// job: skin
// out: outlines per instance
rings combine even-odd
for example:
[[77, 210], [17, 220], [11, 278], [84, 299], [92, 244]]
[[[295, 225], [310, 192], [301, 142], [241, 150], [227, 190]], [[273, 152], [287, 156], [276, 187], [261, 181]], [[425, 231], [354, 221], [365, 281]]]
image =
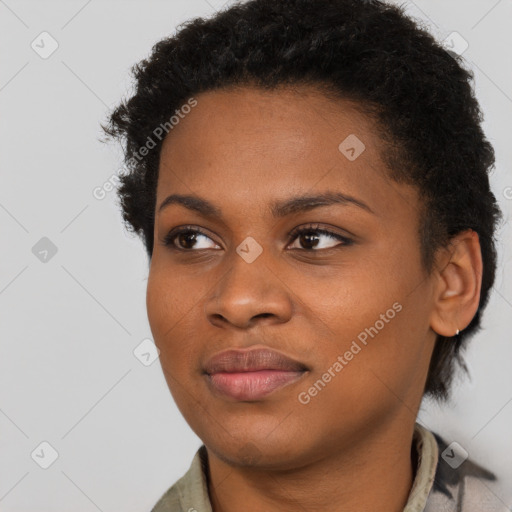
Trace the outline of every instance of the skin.
[[[244, 510], [287, 511], [328, 509], [334, 511], [401, 511], [407, 502], [416, 469], [411, 439], [437, 334], [451, 336], [468, 325], [477, 310], [480, 291], [481, 259], [477, 234], [469, 230], [455, 237], [449, 247], [438, 251], [434, 273], [428, 276], [421, 264], [419, 238], [420, 200], [415, 188], [389, 180], [379, 154], [381, 143], [372, 124], [346, 100], [334, 102], [311, 87], [283, 88], [270, 92], [248, 87], [206, 92], [196, 96], [198, 104], [168, 135], [162, 147], [157, 191], [154, 250], [150, 266], [147, 293], [148, 317], [168, 386], [184, 418], [207, 447], [210, 473], [208, 487], [214, 512]], [[298, 380], [257, 401], [237, 401], [212, 392], [201, 370], [210, 356], [229, 348], [267, 346], [305, 364], [310, 369]], [[366, 328], [374, 325], [397, 302], [403, 308], [305, 405], [297, 396], [311, 387]], [[322, 206], [274, 219], [268, 208], [273, 201], [328, 191], [351, 195], [369, 206], [373, 213], [351, 203]], [[157, 211], [169, 194], [197, 195], [221, 209], [223, 218], [207, 217], [176, 203]], [[175, 239], [182, 252], [163, 243], [172, 228], [189, 224], [207, 231], [191, 241]], [[350, 245], [315, 231], [310, 238], [288, 236], [293, 228], [314, 224], [352, 239]], [[365, 144], [365, 149], [353, 162], [340, 152], [338, 145], [352, 133]], [[235, 251], [250, 236], [262, 247], [262, 253], [250, 264]]]

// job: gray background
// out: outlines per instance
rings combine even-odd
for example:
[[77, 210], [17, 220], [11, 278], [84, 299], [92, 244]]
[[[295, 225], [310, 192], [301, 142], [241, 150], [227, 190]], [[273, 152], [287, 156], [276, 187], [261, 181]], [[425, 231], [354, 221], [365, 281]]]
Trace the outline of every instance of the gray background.
[[[194, 16], [207, 16], [225, 2], [209, 0], [168, 1], [106, 1], [94, 0], [40, 1], [0, 0], [1, 69], [0, 82], [2, 186], [0, 190], [1, 255], [0, 275], [1, 339], [0, 378], [0, 511], [149, 511], [164, 491], [187, 470], [200, 442], [178, 411], [167, 388], [158, 360], [146, 367], [133, 353], [137, 346], [151, 335], [144, 305], [148, 263], [142, 244], [124, 231], [113, 191], [98, 201], [92, 191], [109, 180], [121, 166], [119, 149], [99, 143], [101, 121], [124, 94], [130, 93], [129, 67], [147, 55], [155, 42], [172, 33], [177, 24]], [[512, 112], [512, 38], [509, 26], [512, 15], [512, 0], [407, 1], [407, 12], [423, 21], [440, 41], [456, 30], [470, 45], [463, 55], [474, 72], [477, 95], [485, 115], [484, 130], [496, 149], [497, 161], [491, 184], [506, 217], [499, 234], [499, 270], [481, 333], [473, 339], [466, 355], [473, 379], [459, 383], [450, 407], [424, 402], [420, 416], [422, 423], [443, 435], [448, 442], [458, 441], [475, 460], [495, 470], [509, 486], [499, 494], [504, 503], [512, 503], [512, 379], [511, 364], [512, 270], [511, 222], [512, 194], [510, 119]], [[60, 46], [45, 60], [30, 46], [43, 30], [49, 32]], [[51, 449], [41, 443], [48, 442], [59, 456], [46, 470], [39, 466], [51, 461]], [[47, 240], [39, 241], [46, 236], [58, 250], [53, 256]]]

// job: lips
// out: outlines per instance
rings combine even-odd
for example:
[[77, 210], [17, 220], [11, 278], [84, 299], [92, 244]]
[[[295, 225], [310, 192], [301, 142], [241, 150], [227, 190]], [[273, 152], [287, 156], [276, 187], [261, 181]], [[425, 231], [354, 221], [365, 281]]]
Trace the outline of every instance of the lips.
[[278, 389], [286, 386], [301, 379], [308, 369], [305, 365], [278, 352], [264, 348], [248, 350], [229, 350], [216, 355], [207, 362], [204, 369], [208, 384], [214, 393], [239, 401], [253, 401], [260, 400], [267, 395]]
[[243, 350], [232, 349], [220, 353], [212, 357], [206, 364], [204, 370], [209, 375], [221, 372], [239, 373], [240, 372], [249, 372], [263, 370], [276, 370], [297, 372], [303, 371], [308, 369], [305, 365], [286, 356], [276, 351], [265, 348], [257, 348], [259, 349]]

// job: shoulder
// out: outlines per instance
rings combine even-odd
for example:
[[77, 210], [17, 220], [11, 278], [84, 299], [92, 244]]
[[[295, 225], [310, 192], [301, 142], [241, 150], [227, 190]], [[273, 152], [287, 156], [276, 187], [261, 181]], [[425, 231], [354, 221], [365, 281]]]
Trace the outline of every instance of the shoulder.
[[205, 446], [203, 444], [197, 451], [187, 472], [164, 493], [152, 509], [151, 512], [212, 512], [211, 505], [209, 500], [207, 482], [207, 454]]
[[461, 446], [455, 443], [448, 444], [441, 436], [432, 432], [438, 446], [439, 453], [434, 480], [426, 505], [425, 512], [506, 512], [510, 510], [499, 495], [498, 480], [494, 473], [468, 458], [467, 454]]
[[155, 505], [151, 510], [151, 512], [181, 512], [182, 508], [180, 503], [179, 494], [180, 480], [179, 480], [171, 486], [161, 497]]

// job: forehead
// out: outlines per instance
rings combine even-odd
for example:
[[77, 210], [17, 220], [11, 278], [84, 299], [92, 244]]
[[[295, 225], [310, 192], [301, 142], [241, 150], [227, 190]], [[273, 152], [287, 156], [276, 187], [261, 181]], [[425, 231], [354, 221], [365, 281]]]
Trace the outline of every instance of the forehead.
[[396, 211], [398, 201], [414, 209], [418, 206], [415, 190], [406, 185], [400, 185], [389, 179], [380, 155], [382, 143], [371, 120], [357, 110], [357, 105], [347, 100], [333, 100], [312, 87], [279, 87], [272, 91], [249, 87], [223, 89], [202, 93], [196, 96], [197, 105], [175, 125], [164, 141], [161, 152], [157, 197], [157, 207], [169, 193], [197, 194], [225, 204], [234, 203], [236, 197], [240, 205], [281, 198], [300, 193], [334, 190], [362, 198], [376, 210], [382, 213]]
[[335, 100], [327, 98], [321, 91], [309, 86], [281, 86], [273, 90], [268, 90], [247, 86], [228, 88], [205, 92], [196, 96], [197, 106], [180, 121], [166, 138], [163, 145], [162, 153], [177, 152], [184, 143], [189, 147], [196, 149], [198, 158], [205, 154], [201, 147], [207, 146], [209, 156], [226, 155], [226, 149], [238, 152], [238, 158], [249, 157], [262, 148], [267, 151], [256, 154], [260, 160], [270, 154], [272, 158], [281, 154], [287, 159], [300, 158], [310, 152], [332, 154], [334, 149], [337, 156], [339, 143], [349, 135], [356, 135], [376, 158], [373, 150], [382, 145], [372, 122], [357, 110], [357, 103], [343, 99]]

